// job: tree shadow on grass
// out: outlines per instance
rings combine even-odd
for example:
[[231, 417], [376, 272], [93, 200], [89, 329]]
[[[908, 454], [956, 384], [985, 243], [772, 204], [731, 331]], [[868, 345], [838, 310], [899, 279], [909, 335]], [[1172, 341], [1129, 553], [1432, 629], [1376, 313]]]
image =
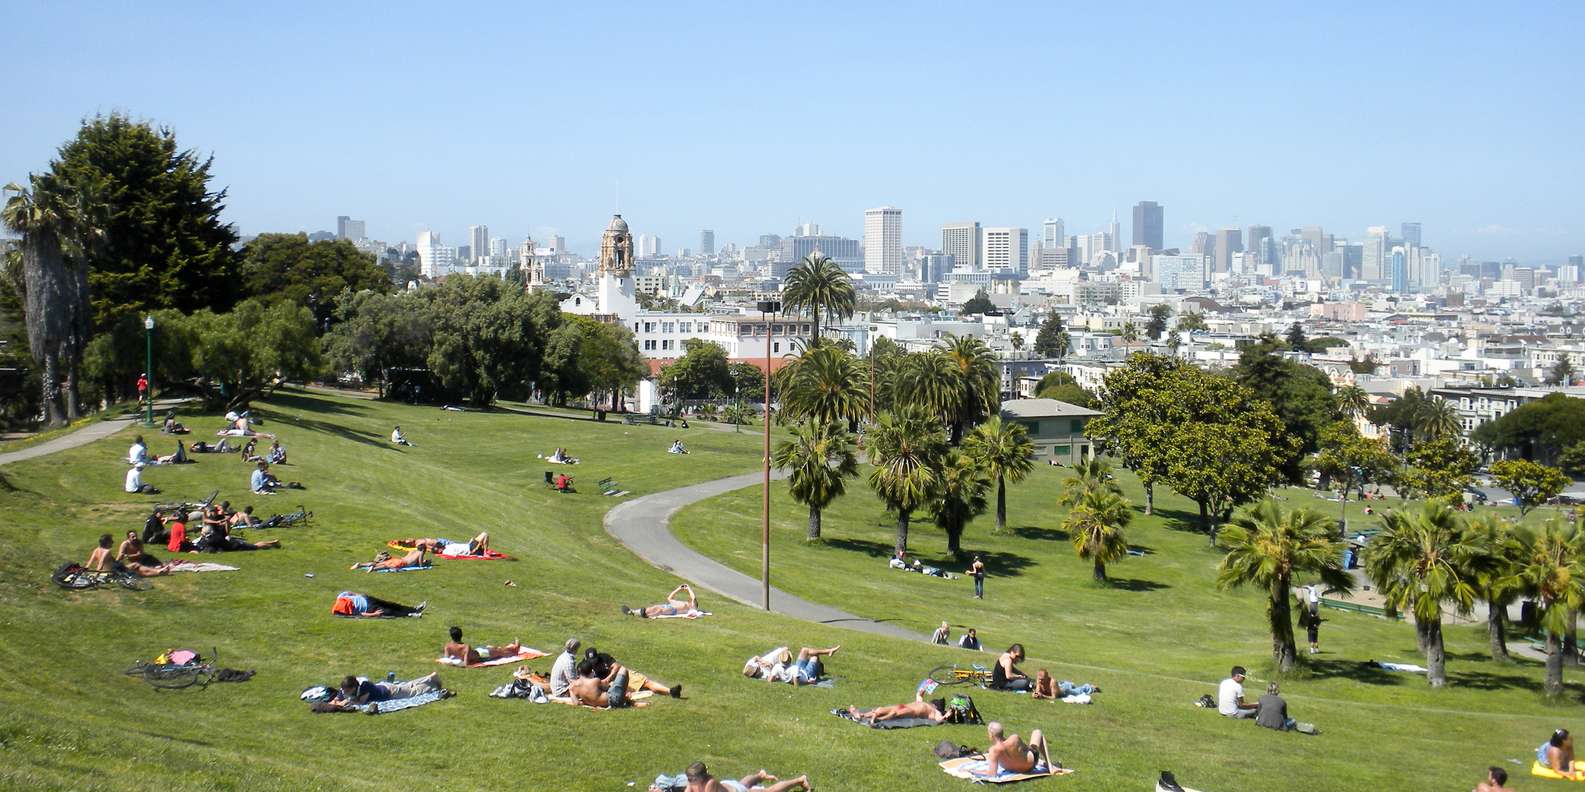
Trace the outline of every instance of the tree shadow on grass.
[[[331, 434], [344, 439], [387, 450], [401, 452], [396, 447], [388, 443], [385, 436], [356, 431], [339, 424], [312, 418], [296, 416], [290, 418], [282, 417], [274, 417], [283, 425]], [[278, 428], [266, 426], [271, 429]]]
[[[273, 408], [288, 408], [304, 412], [315, 413], [347, 415], [366, 414], [370, 408], [362, 404], [342, 402], [313, 393], [296, 391], [279, 391], [259, 400], [268, 404]], [[280, 415], [265, 411], [274, 420], [285, 420]]]
[[1109, 577], [1105, 585], [1110, 588], [1139, 592], [1148, 592], [1171, 588], [1170, 584], [1166, 584], [1158, 582], [1139, 579]]
[[1154, 511], [1154, 516], [1161, 518], [1168, 529], [1178, 531], [1199, 534], [1203, 536], [1205, 532], [1202, 527], [1198, 512], [1192, 512], [1180, 509], [1158, 507]]
[[1408, 679], [1418, 677], [1423, 681], [1424, 677], [1417, 674], [1398, 672], [1392, 672], [1368, 662], [1355, 660], [1324, 660], [1313, 658], [1305, 660], [1301, 668], [1311, 677], [1319, 679], [1338, 678], [1345, 678], [1371, 685], [1397, 685]]
[[[1011, 577], [1021, 575], [1023, 570], [1035, 563], [1029, 557], [1014, 553], [966, 550], [959, 558], [950, 555], [926, 556], [910, 551], [910, 555], [917, 558], [926, 565], [941, 568], [956, 576], [960, 576], [974, 555], [979, 554], [986, 563], [989, 575], [996, 577]], [[860, 539], [826, 537], [821, 540], [824, 545], [841, 550], [860, 552], [878, 559], [890, 559], [893, 553], [894, 544]]]
[[1529, 677], [1480, 671], [1461, 670], [1456, 668], [1449, 668], [1447, 672], [1447, 685], [1457, 687], [1488, 691], [1510, 689], [1520, 689], [1538, 693], [1542, 693], [1544, 687], [1542, 677], [1538, 676]]
[[1021, 526], [1013, 528], [1013, 534], [1020, 538], [1036, 540], [1067, 541], [1071, 538], [1069, 533], [1060, 529], [1046, 528], [1034, 526]]

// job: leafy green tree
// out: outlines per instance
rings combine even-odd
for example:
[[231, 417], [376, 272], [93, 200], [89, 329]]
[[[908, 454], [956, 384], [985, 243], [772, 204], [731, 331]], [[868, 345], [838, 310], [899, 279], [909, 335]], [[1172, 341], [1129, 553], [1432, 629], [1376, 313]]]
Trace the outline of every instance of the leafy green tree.
[[1585, 442], [1585, 399], [1571, 398], [1561, 393], [1552, 393], [1537, 401], [1524, 404], [1500, 417], [1477, 428], [1471, 437], [1474, 441], [1493, 450], [1548, 464], [1555, 463], [1564, 451]]
[[965, 316], [990, 313], [996, 310], [995, 305], [991, 302], [988, 292], [981, 287], [976, 294], [962, 305], [961, 314]]
[[1104, 413], [1087, 423], [1087, 434], [1107, 452], [1119, 456], [1124, 467], [1135, 472], [1146, 490], [1145, 515], [1153, 514], [1154, 485], [1166, 478], [1169, 455], [1165, 444], [1172, 424], [1179, 416], [1170, 414], [1174, 408], [1171, 393], [1175, 380], [1182, 376], [1186, 364], [1174, 358], [1137, 352], [1128, 358], [1125, 365], [1108, 373], [1104, 379], [1098, 407]]
[[965, 335], [947, 335], [942, 352], [951, 363], [957, 377], [957, 386], [962, 394], [956, 401], [957, 409], [950, 414], [952, 444], [956, 445], [961, 441], [966, 431], [997, 412], [1000, 405], [1001, 380], [994, 352], [979, 338]]
[[1572, 632], [1578, 610], [1585, 605], [1585, 535], [1576, 524], [1553, 518], [1545, 521], [1536, 533], [1521, 532], [1522, 558], [1517, 574], [1521, 590], [1536, 601], [1540, 624], [1546, 635], [1545, 644], [1546, 655], [1544, 691], [1551, 699], [1563, 695], [1564, 635]]
[[1057, 338], [1064, 333], [1063, 321], [1054, 311], [1047, 314], [1046, 318], [1042, 321], [1034, 342], [1034, 351], [1043, 358], [1060, 358], [1066, 354], [1067, 348], [1058, 349]]
[[966, 451], [949, 450], [942, 462], [933, 504], [934, 524], [947, 535], [948, 549], [955, 556], [961, 554], [961, 537], [967, 524], [986, 510], [990, 480], [983, 465]]
[[849, 317], [854, 315], [857, 306], [856, 293], [849, 276], [828, 257], [816, 252], [808, 255], [788, 273], [783, 292], [784, 309], [790, 311], [809, 311], [813, 320], [812, 346], [819, 346], [821, 342], [821, 316], [823, 312], [828, 322], [835, 317]]
[[1512, 661], [1506, 648], [1505, 625], [1505, 613], [1513, 601], [1522, 591], [1522, 582], [1518, 576], [1525, 553], [1524, 535], [1515, 530], [1513, 524], [1491, 511], [1484, 511], [1468, 521], [1466, 529], [1479, 555], [1487, 560], [1477, 572], [1476, 583], [1481, 599], [1487, 603], [1487, 624], [1492, 660], [1505, 663]]
[[1308, 340], [1300, 323], [1295, 320], [1287, 330], [1285, 337], [1285, 342], [1290, 350], [1302, 352], [1308, 351]]
[[245, 294], [270, 301], [281, 300], [307, 306], [314, 314], [317, 324], [322, 328], [328, 325], [336, 310], [335, 299], [345, 290], [382, 292], [391, 291], [390, 281], [373, 256], [358, 250], [352, 242], [345, 240], [309, 242], [306, 234], [272, 234], [260, 234], [242, 249], [240, 273]]
[[[85, 391], [113, 401], [148, 367], [144, 317], [127, 315], [94, 337], [84, 352], [84, 369]], [[187, 316], [174, 309], [162, 309], [149, 313], [156, 321], [152, 351], [156, 384], [161, 390], [189, 385], [198, 378], [193, 368], [193, 348], [197, 341], [193, 336], [193, 324]], [[217, 392], [210, 401], [220, 399]]]
[[1006, 533], [1006, 485], [1009, 480], [1015, 483], [1023, 480], [1034, 468], [1033, 456], [1035, 449], [1023, 426], [1015, 422], [1004, 422], [1000, 416], [992, 416], [973, 430], [965, 440], [964, 449], [996, 483], [996, 533]]
[[683, 342], [685, 353], [681, 358], [663, 368], [660, 373], [660, 385], [680, 400], [704, 400], [721, 398], [735, 390], [725, 349], [717, 343], [691, 337]]
[[1189, 422], [1170, 433], [1171, 460], [1168, 465], [1167, 479], [1174, 490], [1198, 503], [1203, 528], [1213, 544], [1217, 541], [1217, 524], [1225, 520], [1237, 506], [1260, 499], [1283, 477], [1279, 468], [1284, 440], [1275, 416], [1263, 401], [1256, 400], [1257, 410], [1230, 422]]
[[870, 485], [889, 509], [897, 515], [896, 551], [906, 551], [910, 519], [914, 511], [931, 503], [940, 487], [940, 467], [948, 447], [942, 425], [930, 415], [916, 408], [906, 408], [901, 411], [883, 414], [869, 432], [867, 450], [872, 467], [868, 479]]
[[490, 405], [499, 397], [526, 396], [531, 386], [541, 376], [546, 340], [562, 320], [555, 298], [546, 292], [527, 293], [509, 287], [499, 278], [452, 275], [434, 288], [419, 291], [425, 302], [432, 340], [425, 362], [444, 390], [464, 395], [478, 405]]
[[790, 438], [779, 443], [773, 457], [773, 464], [789, 473], [789, 488], [791, 497], [809, 508], [807, 539], [813, 541], [821, 539], [821, 512], [845, 492], [847, 479], [857, 475], [857, 459], [850, 436], [840, 424], [812, 422], [792, 428]]
[[1308, 460], [1308, 467], [1316, 471], [1327, 485], [1346, 500], [1351, 490], [1357, 490], [1362, 496], [1368, 484], [1390, 481], [1398, 462], [1388, 450], [1384, 438], [1364, 438], [1353, 423], [1346, 421], [1335, 421], [1321, 431], [1318, 452]]
[[1147, 336], [1153, 340], [1159, 340], [1167, 329], [1168, 320], [1172, 314], [1171, 307], [1163, 303], [1158, 303], [1150, 307], [1148, 311], [1149, 318], [1145, 328]]
[[1087, 408], [1093, 408], [1097, 401], [1096, 397], [1077, 383], [1071, 376], [1061, 372], [1054, 372], [1043, 377], [1037, 388], [1036, 397], [1041, 398], [1049, 398]]
[[[747, 398], [760, 398], [762, 401], [765, 384], [765, 376], [763, 371], [756, 365], [744, 362], [731, 362], [729, 366], [729, 375], [733, 385], [733, 394], [740, 399]], [[784, 392], [783, 401], [787, 398]]]
[[1585, 441], [1568, 447], [1558, 458], [1558, 464], [1566, 474], [1576, 477], [1585, 477]]
[[[320, 373], [323, 363], [312, 314], [305, 308], [285, 303], [266, 304], [250, 299], [237, 304], [229, 313], [217, 314], [204, 309], [186, 318], [185, 325], [186, 343], [192, 355], [190, 386], [201, 389], [210, 404], [233, 408], [246, 404], [253, 398], [270, 392], [289, 381], [303, 381]], [[183, 331], [177, 325], [166, 329], [161, 343], [182, 343], [174, 338]]]
[[1309, 508], [1287, 510], [1274, 500], [1268, 498], [1239, 512], [1221, 532], [1220, 543], [1227, 551], [1218, 569], [1217, 586], [1224, 590], [1247, 586], [1262, 589], [1268, 596], [1266, 612], [1273, 642], [1273, 656], [1279, 671], [1285, 673], [1293, 670], [1297, 657], [1290, 605], [1292, 588], [1296, 580], [1315, 576], [1325, 589], [1346, 592], [1352, 590], [1353, 580], [1341, 563], [1343, 548], [1330, 519]]
[[1419, 646], [1425, 651], [1429, 685], [1439, 687], [1446, 683], [1445, 655], [1442, 631], [1443, 609], [1450, 606], [1458, 613], [1467, 616], [1480, 592], [1477, 587], [1483, 562], [1479, 547], [1462, 525], [1458, 517], [1444, 501], [1432, 500], [1416, 511], [1395, 511], [1384, 514], [1382, 531], [1373, 538], [1364, 556], [1365, 572], [1391, 608], [1413, 614]]
[[1549, 372], [1547, 380], [1548, 384], [1557, 385], [1571, 385], [1575, 370], [1567, 354], [1561, 355]]
[[1565, 490], [1572, 481], [1561, 470], [1523, 459], [1497, 461], [1490, 468], [1492, 476], [1501, 488], [1513, 494], [1519, 508], [1521, 519], [1532, 509], [1548, 502]]
[[640, 352], [633, 332], [623, 325], [602, 323], [598, 332], [591, 337], [588, 347], [588, 355], [584, 363], [590, 383], [596, 393], [611, 393], [612, 409], [619, 409], [621, 394], [633, 390], [650, 371]]
[[563, 315], [559, 326], [550, 331], [546, 343], [542, 368], [536, 384], [547, 400], [555, 404], [565, 404], [568, 399], [593, 394], [591, 407], [599, 410], [608, 395], [614, 408], [619, 402], [621, 393], [633, 387], [648, 371], [630, 331], [622, 325], [605, 323], [586, 316]]
[[1188, 312], [1180, 316], [1176, 324], [1176, 328], [1182, 332], [1192, 334], [1195, 332], [1208, 332], [1208, 326], [1205, 321], [1204, 314], [1200, 312]]
[[1369, 352], [1363, 360], [1351, 359], [1348, 365], [1351, 371], [1356, 374], [1374, 374], [1380, 365], [1374, 354]]
[[780, 417], [783, 421], [811, 421], [822, 424], [836, 422], [855, 422], [867, 413], [867, 385], [864, 379], [866, 373], [852, 355], [840, 347], [828, 344], [814, 349], [794, 359], [778, 373], [776, 378], [782, 406]]
[[1465, 489], [1472, 484], [1479, 461], [1477, 456], [1459, 440], [1445, 437], [1418, 443], [1406, 455], [1407, 468], [1399, 477], [1400, 489], [1406, 497], [1443, 498], [1460, 496]]
[[1300, 481], [1303, 456], [1317, 451], [1321, 429], [1337, 418], [1337, 408], [1327, 376], [1319, 370], [1276, 354], [1279, 345], [1273, 339], [1253, 345], [1241, 353], [1239, 363], [1231, 373], [1235, 380], [1271, 403], [1282, 422], [1285, 434], [1299, 442], [1295, 452], [1283, 459], [1282, 466], [1285, 477], [1292, 482]]
[[418, 296], [405, 292], [393, 293], [366, 290], [342, 292], [337, 299], [334, 325], [322, 340], [328, 362], [335, 372], [357, 372], [363, 381], [375, 383], [383, 399], [392, 380], [391, 371], [397, 368], [420, 368], [424, 366], [430, 343], [430, 331], [427, 314]]
[[1126, 558], [1128, 547], [1124, 532], [1132, 517], [1131, 506], [1125, 497], [1104, 488], [1087, 491], [1065, 516], [1062, 527], [1068, 534], [1079, 557], [1092, 563], [1094, 581], [1101, 583], [1107, 582], [1106, 565]]

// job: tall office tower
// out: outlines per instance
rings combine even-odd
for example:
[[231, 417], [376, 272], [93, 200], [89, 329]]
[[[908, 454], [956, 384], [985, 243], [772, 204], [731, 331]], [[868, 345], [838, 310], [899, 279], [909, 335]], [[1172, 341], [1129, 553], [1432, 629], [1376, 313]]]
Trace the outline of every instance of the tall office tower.
[[1120, 231], [1120, 227], [1115, 209], [1114, 209], [1111, 221], [1108, 227], [1106, 250], [1117, 254], [1121, 250]]
[[954, 257], [950, 254], [930, 251], [923, 253], [916, 258], [917, 277], [921, 283], [932, 284], [941, 282], [955, 267]]
[[446, 276], [455, 264], [454, 250], [441, 244], [440, 234], [426, 230], [418, 234], [416, 247], [420, 262], [420, 274], [430, 278], [436, 278]]
[[1232, 254], [1244, 250], [1242, 242], [1242, 232], [1236, 228], [1225, 228], [1216, 232], [1214, 259], [1214, 272], [1230, 272]]
[[1568, 257], [1568, 264], [1581, 267], [1585, 267], [1585, 255], [1572, 255]]
[[983, 251], [981, 259], [985, 271], [1008, 273], [1020, 276], [1026, 275], [1028, 271], [1028, 229], [1011, 227], [984, 228], [983, 235]]
[[1332, 239], [1330, 235], [1326, 234], [1320, 225], [1310, 225], [1299, 229], [1297, 233], [1303, 239], [1309, 242], [1317, 257], [1331, 251], [1332, 245]]
[[1195, 255], [1213, 256], [1215, 249], [1215, 238], [1210, 232], [1200, 231], [1195, 233], [1191, 243], [1189, 253]]
[[758, 246], [766, 248], [777, 248], [781, 245], [782, 239], [780, 235], [772, 234], [763, 234], [759, 236]]
[[1042, 222], [1042, 237], [1041, 244], [1042, 250], [1051, 250], [1065, 247], [1065, 222], [1060, 218], [1048, 218]]
[[1345, 244], [1340, 247], [1344, 257], [1342, 277], [1346, 279], [1359, 279], [1361, 276], [1364, 245]]
[[902, 211], [890, 205], [866, 210], [864, 214], [864, 270], [868, 273], [899, 275], [902, 269], [902, 256], [901, 233]]
[[366, 239], [365, 221], [352, 219], [348, 216], [337, 216], [337, 239], [356, 241]]
[[488, 226], [480, 224], [468, 227], [469, 247], [473, 256], [482, 257], [486, 255], [489, 248], [489, 241]]
[[1422, 244], [1422, 224], [1419, 222], [1403, 222], [1401, 225], [1401, 233], [1403, 244], [1407, 247], [1420, 247]]
[[1154, 201], [1141, 201], [1133, 206], [1132, 245], [1146, 245], [1153, 251], [1164, 250], [1164, 208]]
[[1408, 263], [1406, 251], [1402, 246], [1393, 246], [1390, 255], [1390, 267], [1391, 291], [1402, 294], [1408, 292]]
[[658, 251], [658, 239], [652, 235], [648, 234], [641, 234], [636, 237], [635, 246], [635, 255], [639, 258], [652, 258], [656, 256]]
[[1275, 250], [1274, 245], [1267, 245], [1266, 241], [1274, 239], [1271, 227], [1263, 225], [1249, 225], [1245, 230], [1244, 241], [1245, 249], [1255, 255], [1258, 269], [1261, 274], [1270, 274], [1274, 272], [1274, 268], [1277, 263], [1270, 255], [1270, 251]]
[[1387, 263], [1388, 247], [1388, 229], [1384, 226], [1368, 227], [1362, 251], [1360, 279], [1368, 281], [1378, 282], [1390, 278], [1391, 274]]
[[503, 258], [507, 255], [507, 240], [504, 238], [491, 238], [489, 241], [489, 254], [492, 259]]
[[953, 256], [956, 267], [971, 271], [979, 271], [981, 267], [982, 228], [979, 222], [945, 224], [942, 228], [942, 252]]
[[710, 256], [714, 255], [716, 251], [715, 242], [715, 236], [713, 230], [707, 229], [701, 231], [700, 238], [700, 255], [705, 256]]
[[455, 260], [461, 265], [465, 265], [471, 262], [474, 256], [472, 247], [469, 245], [462, 245], [453, 249], [453, 255]]

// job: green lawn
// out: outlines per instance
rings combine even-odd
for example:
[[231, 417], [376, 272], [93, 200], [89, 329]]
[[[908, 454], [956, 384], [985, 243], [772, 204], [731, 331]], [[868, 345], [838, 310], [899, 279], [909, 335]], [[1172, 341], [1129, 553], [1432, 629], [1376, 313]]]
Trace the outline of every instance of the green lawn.
[[[1148, 554], [1111, 565], [1112, 586], [1097, 586], [1061, 530], [1055, 495], [1066, 472], [1045, 465], [1009, 492], [1010, 537], [992, 536], [993, 515], [982, 516], [966, 531], [965, 549], [985, 553], [990, 572], [984, 601], [973, 600], [970, 578], [948, 581], [887, 569], [896, 523], [861, 480], [825, 516], [825, 542], [805, 544], [806, 511], [778, 484], [773, 501], [773, 583], [794, 594], [927, 633], [943, 620], [977, 627], [988, 651], [1022, 641], [1032, 657], [1025, 670], [1046, 667], [1060, 678], [1099, 683], [1105, 690], [1091, 708], [1058, 707], [987, 693], [982, 708], [1022, 729], [1042, 727], [1054, 735], [1063, 760], [1082, 770], [1074, 788], [1145, 788], [1134, 780], [1156, 767], [1176, 768], [1185, 781], [1206, 790], [1333, 789], [1466, 789], [1481, 777], [1487, 763], [1525, 773], [1506, 758], [1530, 762], [1534, 749], [1555, 726], [1579, 726], [1579, 704], [1549, 705], [1540, 698], [1541, 666], [1531, 661], [1507, 667], [1489, 661], [1483, 625], [1448, 629], [1450, 688], [1431, 691], [1422, 677], [1367, 670], [1361, 662], [1372, 658], [1422, 664], [1410, 625], [1329, 610], [1321, 631], [1322, 654], [1303, 657], [1304, 669], [1282, 684], [1292, 715], [1320, 726], [1321, 737], [1281, 734], [1218, 718], [1189, 705], [1239, 662], [1255, 673], [1245, 692], [1262, 694], [1271, 668], [1262, 594], [1252, 591], [1218, 592], [1213, 583], [1219, 555], [1193, 527], [1194, 503], [1158, 487], [1156, 517], [1137, 514], [1127, 536]], [[758, 529], [730, 517], [758, 510], [759, 490], [750, 488], [686, 508], [673, 522], [683, 541], [750, 575], [759, 574]], [[927, 521], [914, 523], [910, 546], [925, 562], [960, 573], [966, 565], [946, 555], [944, 535]], [[1290, 505], [1308, 504], [1335, 514], [1338, 507], [1296, 488], [1280, 493]], [[1138, 480], [1124, 473], [1125, 490], [1139, 505], [1144, 502]], [[1361, 526], [1361, 507], [1351, 504], [1351, 525]], [[1569, 698], [1577, 703], [1585, 687], [1574, 683]], [[1518, 788], [1545, 787], [1525, 778]]]
[[[789, 620], [705, 595], [714, 616], [694, 623], [641, 622], [618, 615], [617, 604], [654, 601], [677, 581], [633, 557], [602, 532], [601, 516], [615, 501], [598, 496], [593, 482], [610, 474], [637, 495], [752, 470], [760, 463], [759, 437], [699, 427], [687, 431], [496, 412], [455, 413], [315, 393], [289, 392], [256, 406], [292, 454], [282, 476], [307, 483], [308, 491], [258, 499], [246, 495], [246, 467], [233, 456], [200, 458], [198, 465], [149, 469], [146, 480], [167, 492], [154, 498], [120, 493], [126, 435], [2, 469], [12, 488], [0, 493], [0, 789], [642, 789], [650, 779], [700, 758], [725, 774], [808, 772], [821, 789], [959, 789], [935, 768], [928, 749], [942, 738], [984, 747], [984, 732], [970, 727], [875, 733], [829, 717], [830, 707], [903, 702], [926, 669], [967, 654]], [[979, 625], [989, 643], [1024, 640], [1038, 666], [1106, 687], [1093, 707], [1042, 705], [1000, 693], [977, 696], [983, 711], [1021, 732], [1042, 726], [1076, 775], [1041, 788], [1145, 790], [1161, 767], [1204, 790], [1468, 789], [1485, 763], [1526, 754], [1555, 725], [1575, 726], [1576, 706], [1550, 708], [1539, 702], [1537, 667], [1499, 668], [1475, 658], [1483, 646], [1473, 628], [1452, 631], [1454, 689], [1432, 694], [1418, 680], [1361, 673], [1354, 661], [1374, 657], [1414, 660], [1411, 631], [1364, 617], [1332, 616], [1316, 677], [1289, 685], [1293, 712], [1327, 731], [1317, 739], [1266, 732], [1188, 706], [1234, 661], [1257, 667], [1267, 649], [1255, 595], [1214, 593], [1207, 582], [1215, 559], [1200, 536], [1141, 521], [1133, 541], [1154, 551], [1114, 568], [1131, 588], [1097, 589], [1054, 531], [1058, 516], [1045, 508], [1057, 474], [1046, 469], [1013, 492], [1012, 516], [1022, 535], [991, 543], [981, 523], [971, 527], [968, 544], [993, 553], [988, 601], [973, 603], [967, 582], [929, 580], [884, 569], [890, 525], [862, 486], [828, 516], [829, 545], [802, 547], [803, 513], [777, 495], [776, 583], [804, 596], [925, 630], [941, 617]], [[457, 698], [389, 716], [311, 715], [296, 696], [305, 687], [352, 673], [411, 676], [429, 672], [450, 624], [461, 624], [474, 642], [521, 640], [551, 650], [571, 633], [664, 682], [685, 683], [685, 698], [634, 711], [602, 712], [486, 698], [511, 669], [441, 670]], [[235, 504], [255, 503], [265, 513], [305, 505], [317, 514], [312, 527], [278, 531], [284, 550], [221, 557], [243, 571], [156, 579], [152, 591], [61, 592], [46, 577], [60, 560], [84, 558], [98, 534], [139, 528], [151, 500], [202, 496], [215, 487]], [[345, 569], [401, 536], [463, 536], [487, 528], [512, 562], [441, 562], [429, 572], [371, 576]], [[757, 569], [758, 494], [747, 489], [681, 513], [691, 542], [746, 569]], [[159, 692], [119, 673], [132, 662], [178, 646], [219, 649], [224, 665], [259, 670], [251, 682], [178, 692]], [[837, 644], [837, 690], [770, 687], [737, 674], [744, 658], [779, 644]], [[342, 588], [432, 606], [424, 619], [357, 622], [331, 618], [330, 599]], [[577, 495], [549, 493], [533, 455], [559, 445], [582, 457]], [[915, 546], [938, 559], [942, 542], [922, 525]], [[418, 446], [399, 450], [384, 441], [398, 422]], [[682, 458], [663, 452], [680, 435], [694, 453]], [[215, 417], [183, 415], [188, 426], [212, 427]], [[1163, 494], [1163, 507], [1187, 512], [1186, 504]]]

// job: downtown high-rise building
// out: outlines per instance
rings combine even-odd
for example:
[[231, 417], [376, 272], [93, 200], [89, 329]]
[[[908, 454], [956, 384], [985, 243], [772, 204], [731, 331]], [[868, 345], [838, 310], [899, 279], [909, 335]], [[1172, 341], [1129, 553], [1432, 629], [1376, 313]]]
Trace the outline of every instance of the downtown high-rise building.
[[658, 236], [649, 234], [639, 234], [636, 240], [636, 251], [635, 255], [640, 258], [654, 258], [659, 256], [661, 248], [661, 241]]
[[1253, 254], [1260, 275], [1280, 275], [1278, 258], [1272, 228], [1265, 225], [1250, 225], [1245, 228], [1244, 241], [1245, 251]]
[[1231, 271], [1232, 254], [1243, 252], [1242, 231], [1236, 228], [1223, 228], [1216, 232], [1213, 257], [1214, 265], [1214, 272], [1222, 273]]
[[1402, 242], [1406, 248], [1417, 248], [1422, 246], [1422, 224], [1419, 222], [1402, 222], [1401, 229]]
[[1164, 207], [1153, 201], [1141, 201], [1133, 206], [1132, 235], [1132, 245], [1144, 245], [1155, 251], [1164, 250]]
[[1028, 232], [1026, 228], [1008, 227], [984, 228], [981, 260], [983, 270], [989, 272], [999, 272], [1022, 276], [1028, 274]]
[[964, 271], [981, 271], [981, 252], [983, 232], [980, 222], [965, 222], [943, 225], [941, 251], [953, 256], [956, 267]]
[[701, 231], [699, 248], [701, 256], [712, 256], [716, 253], [715, 237], [714, 230], [706, 229]]
[[898, 275], [902, 273], [903, 255], [901, 237], [902, 211], [894, 206], [884, 206], [866, 210], [864, 216], [864, 270], [868, 273]]
[[426, 230], [418, 234], [416, 248], [420, 263], [420, 272], [424, 277], [435, 278], [446, 276], [455, 265], [455, 250], [443, 245], [438, 233]]
[[358, 241], [367, 238], [365, 226], [365, 221], [352, 219], [348, 216], [337, 216], [337, 239], [344, 240]]
[[1060, 218], [1047, 218], [1042, 223], [1042, 233], [1041, 244], [1042, 250], [1051, 250], [1066, 248], [1065, 222]]
[[1402, 245], [1392, 247], [1390, 254], [1390, 268], [1391, 290], [1397, 293], [1406, 293], [1409, 288], [1409, 282], [1408, 253]]
[[1360, 279], [1367, 281], [1377, 282], [1389, 279], [1391, 275], [1387, 259], [1389, 251], [1388, 242], [1389, 233], [1386, 226], [1374, 226], [1367, 229], [1361, 255], [1361, 266]]
[[488, 254], [489, 246], [489, 234], [487, 225], [469, 225], [468, 232], [470, 256], [482, 258]]
[[489, 255], [493, 262], [504, 260], [507, 255], [508, 241], [504, 238], [497, 237], [489, 239]]
[[1121, 252], [1120, 227], [1115, 209], [1114, 210], [1106, 234], [1105, 250], [1114, 253]]

